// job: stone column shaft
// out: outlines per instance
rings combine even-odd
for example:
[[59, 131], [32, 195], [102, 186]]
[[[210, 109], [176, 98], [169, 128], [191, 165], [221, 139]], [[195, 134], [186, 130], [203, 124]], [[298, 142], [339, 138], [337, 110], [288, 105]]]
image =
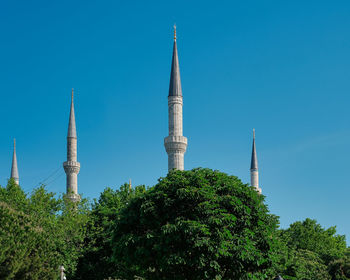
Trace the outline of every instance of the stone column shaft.
[[169, 124], [169, 136], [182, 136], [183, 134], [183, 105], [182, 96], [169, 96], [168, 99], [168, 104]]
[[67, 138], [67, 161], [77, 161], [77, 140], [76, 138], [68, 137]]
[[187, 138], [182, 135], [183, 133], [182, 108], [183, 104], [182, 100], [182, 96], [169, 96], [168, 99], [169, 128], [169, 136], [164, 139], [164, 143], [166, 150], [168, 154], [168, 170], [176, 169], [179, 170], [184, 170], [184, 155], [186, 151], [187, 145]]
[[78, 183], [77, 176], [80, 170], [80, 164], [77, 160], [77, 138], [67, 137], [67, 161], [63, 164], [66, 175], [66, 180], [67, 192], [68, 196], [70, 196], [73, 201], [76, 201], [80, 199], [79, 195], [78, 194]]
[[251, 185], [256, 188], [260, 193], [261, 191], [259, 187], [259, 174], [258, 170], [251, 170]]

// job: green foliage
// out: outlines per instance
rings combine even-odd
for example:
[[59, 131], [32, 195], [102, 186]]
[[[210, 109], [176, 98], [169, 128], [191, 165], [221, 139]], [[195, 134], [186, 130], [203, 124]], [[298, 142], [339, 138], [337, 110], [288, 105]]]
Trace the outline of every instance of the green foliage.
[[[277, 252], [278, 260], [275, 264], [275, 270], [282, 274], [285, 279], [305, 280], [324, 279], [338, 279], [333, 276], [337, 274], [342, 274], [342, 267], [346, 268], [346, 259], [344, 259], [346, 248], [345, 236], [336, 234], [336, 228], [332, 227], [325, 229], [315, 220], [307, 219], [301, 222], [296, 222], [290, 225], [288, 229], [280, 231], [277, 237], [281, 244], [281, 250]], [[338, 278], [341, 279], [348, 279], [346, 278]]]
[[332, 280], [349, 280], [350, 278], [350, 248], [347, 248], [347, 250], [342, 258], [336, 260], [331, 262], [329, 265], [329, 272], [332, 277]]
[[345, 236], [337, 235], [335, 227], [324, 228], [314, 220], [309, 219], [294, 223], [286, 230], [277, 230], [278, 218], [270, 214], [264, 203], [264, 196], [258, 194], [255, 189], [244, 184], [236, 177], [207, 169], [195, 169], [191, 171], [172, 171], [155, 186], [147, 191], [144, 185], [131, 189], [126, 183], [118, 190], [106, 188], [91, 206], [85, 198], [80, 203], [74, 203], [65, 196], [58, 197], [41, 186], [28, 195], [11, 178], [6, 187], [0, 187], [0, 279], [57, 279], [59, 265], [64, 265], [68, 280], [113, 279], [189, 279], [271, 279], [279, 273], [286, 280], [350, 280], [350, 248], [346, 248]]
[[130, 200], [143, 194], [146, 190], [145, 186], [138, 186], [135, 188], [131, 189], [128, 184], [123, 184], [119, 190], [113, 190], [110, 188], [106, 188], [101, 194], [99, 200], [94, 202], [90, 216], [90, 221], [87, 228], [88, 233], [85, 240], [86, 252], [80, 257], [78, 267], [78, 272], [73, 279], [77, 280], [82, 279], [86, 280], [93, 279], [104, 279], [113, 276], [118, 269], [118, 268], [114, 263], [110, 261], [112, 253], [111, 242], [111, 230], [114, 223], [119, 217], [121, 209], [125, 208], [128, 204]]
[[278, 223], [276, 216], [269, 214], [262, 195], [258, 194], [255, 189], [244, 184], [236, 177], [208, 169], [195, 169], [191, 171], [172, 171], [155, 186], [143, 195], [131, 200], [127, 207], [122, 210], [114, 227], [112, 244], [114, 249], [113, 260], [115, 264], [119, 269], [118, 274], [119, 278], [132, 279], [136, 275], [150, 279], [266, 279], [266, 274], [272, 265], [272, 248], [275, 242], [273, 237]]
[[34, 190], [30, 196], [24, 193], [22, 189], [11, 178], [6, 188], [0, 188], [0, 279], [54, 279], [57, 275], [57, 268], [62, 263], [66, 268], [68, 275], [74, 274], [78, 257], [81, 253], [83, 249], [81, 245], [84, 237], [84, 226], [87, 221], [86, 208], [86, 200], [76, 205], [64, 198], [56, 199], [54, 194], [46, 191], [43, 187]]
[[324, 262], [328, 264], [330, 262], [343, 256], [346, 249], [346, 245], [345, 236], [336, 234], [336, 227], [332, 227], [325, 229], [315, 220], [307, 219], [301, 222], [296, 222], [290, 225], [288, 229], [282, 231], [282, 239], [286, 242], [287, 246], [291, 248], [296, 249], [308, 250], [317, 254]]
[[291, 258], [286, 270], [284, 278], [286, 280], [330, 280], [331, 278], [327, 271], [327, 267], [321, 259], [320, 259], [316, 253], [306, 250], [298, 250], [292, 252]]

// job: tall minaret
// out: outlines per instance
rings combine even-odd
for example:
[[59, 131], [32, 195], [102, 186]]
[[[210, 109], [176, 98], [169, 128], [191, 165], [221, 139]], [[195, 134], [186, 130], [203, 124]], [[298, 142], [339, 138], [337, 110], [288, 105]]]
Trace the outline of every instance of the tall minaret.
[[172, 61], [170, 82], [168, 100], [169, 135], [164, 140], [165, 149], [168, 154], [168, 171], [175, 169], [180, 170], [184, 170], [184, 153], [186, 152], [187, 144], [187, 138], [183, 136], [183, 101], [180, 77], [179, 63], [178, 58], [176, 40], [176, 27], [174, 24], [174, 37], [173, 54]]
[[250, 170], [251, 176], [251, 186], [255, 187], [260, 194], [262, 192], [261, 188], [259, 188], [259, 180], [258, 165], [256, 149], [255, 140], [255, 129], [253, 129], [253, 144], [252, 149], [251, 166]]
[[17, 163], [16, 150], [16, 142], [14, 138], [13, 156], [12, 161], [11, 174], [11, 178], [13, 178], [17, 185], [18, 184], [19, 186], [19, 176]]
[[69, 122], [68, 132], [67, 139], [67, 161], [63, 163], [63, 165], [66, 175], [66, 180], [67, 194], [70, 199], [75, 202], [80, 200], [80, 196], [78, 195], [78, 191], [77, 176], [79, 172], [80, 168], [80, 164], [77, 160], [77, 139], [75, 119], [74, 108], [74, 102], [73, 98], [74, 92], [72, 88], [71, 99], [71, 104]]

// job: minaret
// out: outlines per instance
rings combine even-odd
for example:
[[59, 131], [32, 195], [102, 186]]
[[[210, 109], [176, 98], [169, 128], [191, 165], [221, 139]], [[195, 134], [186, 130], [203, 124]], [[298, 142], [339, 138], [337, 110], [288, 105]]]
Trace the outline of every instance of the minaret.
[[252, 149], [251, 166], [250, 170], [251, 176], [251, 186], [255, 187], [260, 194], [262, 192], [261, 188], [259, 188], [259, 180], [258, 165], [256, 149], [255, 140], [255, 129], [253, 129], [253, 144]]
[[75, 202], [80, 200], [80, 196], [78, 195], [78, 191], [77, 176], [79, 172], [80, 168], [80, 164], [77, 160], [77, 139], [75, 119], [74, 108], [74, 102], [73, 98], [74, 96], [74, 92], [72, 88], [71, 99], [71, 104], [69, 122], [67, 140], [67, 161], [63, 163], [63, 165], [66, 175], [66, 180], [67, 194], [70, 199]]
[[178, 59], [176, 39], [176, 27], [174, 24], [174, 40], [172, 61], [170, 82], [168, 100], [169, 135], [164, 140], [165, 149], [168, 155], [168, 171], [175, 169], [180, 170], [184, 170], [184, 153], [186, 152], [187, 144], [187, 138], [183, 136], [183, 101], [180, 77], [179, 63]]
[[14, 141], [13, 156], [12, 160], [11, 175], [11, 179], [12, 177], [18, 186], [19, 184], [19, 176], [17, 163], [16, 150], [16, 142], [14, 138]]

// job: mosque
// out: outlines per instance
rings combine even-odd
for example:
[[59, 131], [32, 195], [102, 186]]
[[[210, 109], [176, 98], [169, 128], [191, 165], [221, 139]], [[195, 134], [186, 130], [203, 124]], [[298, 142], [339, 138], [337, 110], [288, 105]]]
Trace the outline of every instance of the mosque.
[[[164, 138], [164, 143], [165, 149], [168, 155], [168, 170], [176, 169], [179, 170], [184, 170], [184, 155], [186, 151], [188, 140], [183, 134], [183, 100], [181, 84], [179, 62], [177, 48], [176, 26], [174, 26], [174, 37], [172, 61], [168, 99], [168, 117], [169, 135]], [[71, 103], [67, 139], [67, 161], [63, 162], [63, 167], [66, 174], [66, 190], [68, 197], [73, 201], [77, 201], [81, 199], [78, 193], [78, 174], [80, 170], [80, 164], [77, 160], [77, 138], [74, 105], [74, 93], [72, 88], [71, 99]], [[251, 184], [260, 194], [259, 180], [258, 165], [255, 141], [255, 130], [253, 130], [253, 139], [251, 161], [250, 171], [251, 179]], [[18, 185], [19, 183], [19, 177], [16, 153], [16, 144], [14, 139], [13, 157], [12, 161], [11, 176]]]

